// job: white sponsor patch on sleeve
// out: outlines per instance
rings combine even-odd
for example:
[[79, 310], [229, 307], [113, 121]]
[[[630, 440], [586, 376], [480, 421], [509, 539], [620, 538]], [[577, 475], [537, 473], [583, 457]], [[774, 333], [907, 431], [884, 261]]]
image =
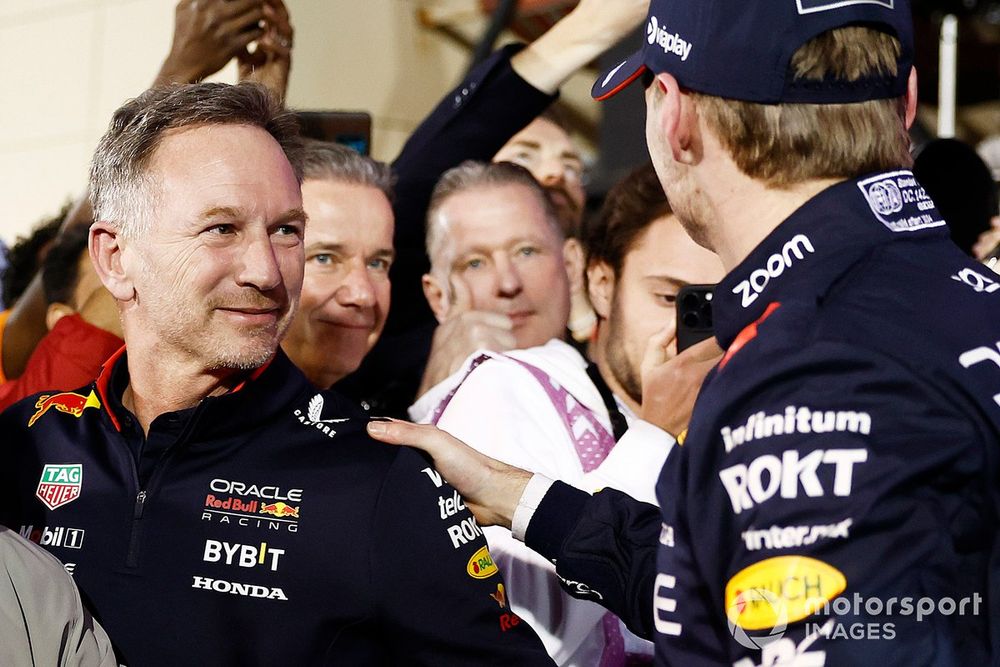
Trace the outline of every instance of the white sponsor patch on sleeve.
[[892, 232], [905, 232], [942, 226], [946, 224], [940, 217], [931, 198], [916, 180], [911, 171], [902, 170], [894, 172], [883, 173], [871, 178], [859, 181], [858, 186], [876, 218]]

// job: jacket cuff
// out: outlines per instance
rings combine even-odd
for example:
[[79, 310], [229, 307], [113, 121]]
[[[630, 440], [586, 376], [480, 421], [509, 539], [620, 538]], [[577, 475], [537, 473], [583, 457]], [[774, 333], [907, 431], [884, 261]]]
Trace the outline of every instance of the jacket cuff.
[[525, 532], [524, 541], [527, 546], [552, 561], [556, 560], [567, 537], [574, 528], [583, 514], [590, 495], [563, 482], [555, 481], [540, 502]]

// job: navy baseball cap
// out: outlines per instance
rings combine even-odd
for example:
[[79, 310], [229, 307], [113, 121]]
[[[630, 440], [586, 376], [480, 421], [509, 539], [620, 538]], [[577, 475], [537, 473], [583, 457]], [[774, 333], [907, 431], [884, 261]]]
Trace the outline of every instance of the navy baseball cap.
[[[591, 91], [596, 100], [606, 100], [640, 77], [646, 71], [671, 73], [685, 89], [719, 97], [759, 103], [850, 103], [904, 95], [913, 58], [913, 39], [909, 0], [652, 0], [646, 24], [646, 37], [640, 50], [599, 78]], [[902, 44], [896, 75], [872, 77], [853, 82], [830, 79], [819, 81], [793, 81], [789, 72], [789, 60], [800, 46], [827, 30], [854, 25], [865, 25], [894, 35]]]

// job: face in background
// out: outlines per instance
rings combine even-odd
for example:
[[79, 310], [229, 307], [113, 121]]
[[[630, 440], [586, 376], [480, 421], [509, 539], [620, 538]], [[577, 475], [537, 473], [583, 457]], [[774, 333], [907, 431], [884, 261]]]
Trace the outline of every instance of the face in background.
[[568, 135], [558, 125], [544, 118], [538, 118], [513, 137], [494, 157], [493, 162], [505, 161], [518, 164], [528, 169], [545, 190], [556, 209], [565, 235], [577, 229], [580, 223], [586, 197], [582, 182], [583, 162], [579, 152]]
[[603, 356], [616, 382], [635, 403], [641, 403], [641, 363], [650, 338], [676, 321], [676, 297], [681, 287], [691, 284], [714, 284], [726, 274], [717, 256], [694, 243], [674, 215], [669, 214], [653, 221], [635, 240], [625, 258], [619, 275], [614, 277], [606, 263], [591, 268], [590, 279], [592, 300], [607, 332], [603, 339]]
[[536, 192], [523, 185], [501, 185], [470, 188], [452, 195], [439, 207], [431, 223], [441, 226], [439, 248], [432, 248], [432, 273], [424, 277], [425, 294], [439, 322], [447, 317], [454, 298], [453, 282], [461, 282], [470, 293], [472, 309], [506, 314], [513, 320], [513, 332], [519, 348], [536, 346], [563, 335], [569, 314], [569, 286], [561, 236], [550, 221]]
[[290, 165], [277, 142], [261, 128], [239, 125], [194, 126], [166, 134], [147, 168], [153, 180], [149, 226], [134, 239], [118, 238], [124, 280], [108, 287], [122, 306], [126, 341], [144, 341], [140, 348], [162, 357], [164, 363], [181, 364], [201, 370], [248, 369], [259, 367], [273, 355], [294, 314], [302, 282], [304, 216], [299, 185]]
[[393, 259], [394, 218], [391, 206], [385, 194], [375, 187], [326, 179], [309, 179], [302, 184], [303, 204], [309, 220], [305, 237], [305, 273], [299, 310], [282, 345], [286, 353], [316, 387], [327, 388], [358, 368], [381, 334], [390, 305], [389, 269]]

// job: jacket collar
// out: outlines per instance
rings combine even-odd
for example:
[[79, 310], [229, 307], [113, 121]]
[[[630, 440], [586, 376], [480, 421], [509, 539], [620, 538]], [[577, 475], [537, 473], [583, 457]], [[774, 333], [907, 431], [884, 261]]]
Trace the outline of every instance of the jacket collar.
[[833, 185], [812, 198], [786, 219], [753, 250], [716, 288], [713, 299], [713, 316], [717, 341], [726, 350], [742, 330], [762, 317], [770, 304], [790, 300], [817, 300], [823, 297], [840, 276], [876, 247], [887, 243], [932, 238], [948, 238], [945, 222], [924, 190], [907, 169], [872, 174]]
[[[225, 395], [204, 398], [196, 407], [158, 416], [154, 422], [172, 415], [181, 421], [195, 420], [193, 436], [202, 439], [225, 436], [257, 429], [284, 413], [291, 415], [292, 406], [296, 398], [314, 391], [300, 370], [292, 364], [280, 347], [272, 360], [248, 375], [246, 379]], [[95, 385], [105, 412], [114, 428], [121, 433], [123, 420], [135, 418], [122, 404], [121, 399], [129, 380], [126, 346], [122, 348], [104, 363]]]

